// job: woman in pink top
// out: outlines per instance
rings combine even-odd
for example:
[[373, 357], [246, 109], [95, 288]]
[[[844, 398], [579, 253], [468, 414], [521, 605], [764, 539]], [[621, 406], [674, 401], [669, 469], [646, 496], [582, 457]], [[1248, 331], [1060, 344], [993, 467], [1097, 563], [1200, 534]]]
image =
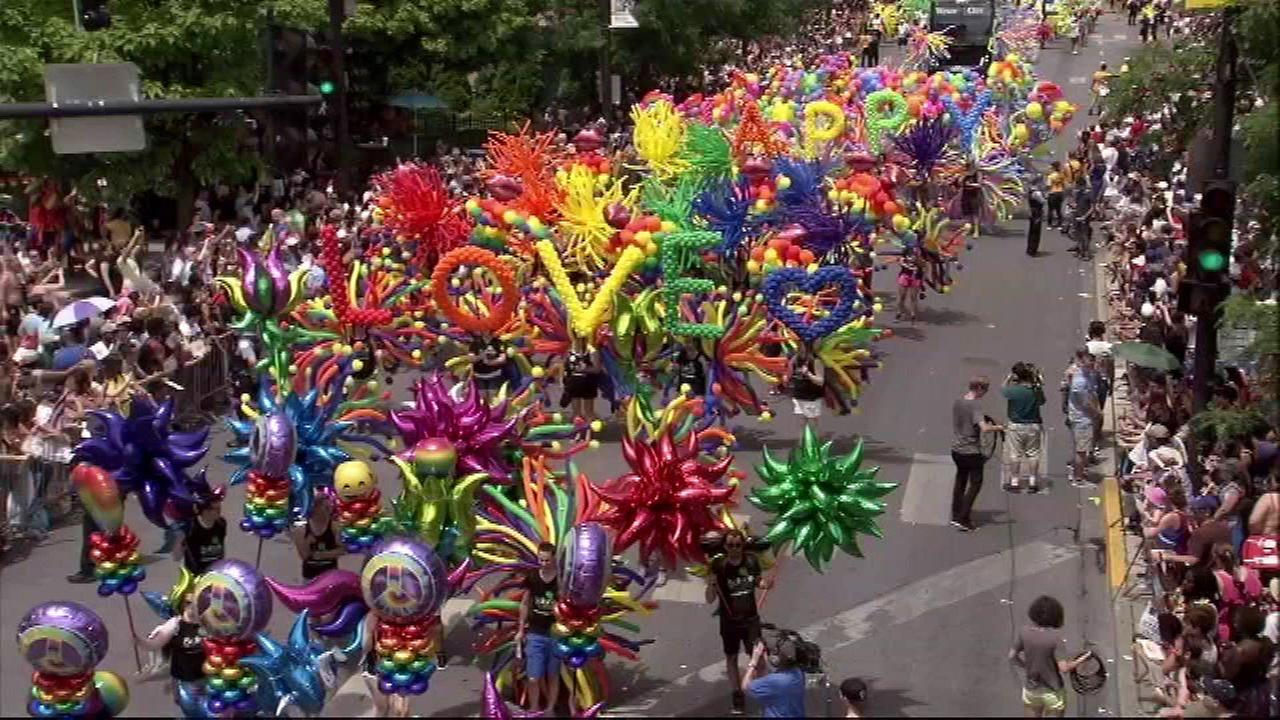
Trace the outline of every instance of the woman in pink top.
[[1262, 595], [1263, 587], [1258, 573], [1255, 569], [1238, 564], [1236, 553], [1229, 543], [1217, 543], [1212, 550], [1212, 564], [1219, 587], [1220, 599], [1218, 605], [1218, 640], [1223, 643], [1231, 638], [1233, 617], [1237, 609], [1256, 602]]

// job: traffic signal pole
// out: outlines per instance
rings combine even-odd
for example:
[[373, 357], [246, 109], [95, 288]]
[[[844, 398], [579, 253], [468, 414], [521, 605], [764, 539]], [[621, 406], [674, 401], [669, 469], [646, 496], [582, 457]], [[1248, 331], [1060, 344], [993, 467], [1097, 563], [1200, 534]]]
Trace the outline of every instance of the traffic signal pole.
[[[1231, 142], [1236, 96], [1236, 70], [1237, 48], [1231, 31], [1235, 10], [1229, 6], [1223, 9], [1215, 76], [1213, 144], [1214, 180], [1225, 181], [1229, 177]], [[1218, 352], [1218, 328], [1221, 318], [1221, 305], [1219, 301], [1208, 314], [1197, 317], [1193, 369], [1193, 412], [1200, 412], [1207, 408], [1210, 400], [1211, 380], [1216, 374], [1216, 363]], [[1234, 218], [1229, 215], [1227, 229], [1230, 234]], [[1198, 258], [1187, 258], [1190, 263], [1198, 262]]]

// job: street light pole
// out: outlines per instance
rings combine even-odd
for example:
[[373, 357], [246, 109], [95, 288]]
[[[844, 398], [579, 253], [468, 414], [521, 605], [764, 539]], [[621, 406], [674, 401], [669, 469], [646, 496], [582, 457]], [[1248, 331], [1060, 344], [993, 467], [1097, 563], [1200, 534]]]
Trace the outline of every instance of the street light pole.
[[602, 41], [599, 59], [599, 95], [601, 106], [601, 115], [605, 117], [610, 106], [611, 84], [610, 59], [611, 27], [612, 13], [610, 0], [598, 0], [602, 36]]
[[340, 196], [345, 196], [349, 189], [352, 176], [351, 169], [351, 149], [348, 107], [348, 91], [345, 68], [345, 43], [342, 31], [346, 3], [342, 0], [328, 0], [329, 15], [328, 38], [332, 56], [331, 67], [336, 91], [332, 94], [334, 133], [336, 148], [337, 170], [334, 186]]
[[[1238, 51], [1231, 28], [1235, 12], [1230, 6], [1222, 9], [1222, 20], [1215, 74], [1214, 119], [1212, 138], [1213, 176], [1214, 180], [1227, 180], [1229, 176], [1232, 132], [1236, 98], [1236, 64]], [[1192, 390], [1193, 412], [1201, 412], [1209, 405], [1211, 380], [1215, 376], [1218, 351], [1218, 328], [1221, 318], [1221, 303], [1214, 303], [1212, 313], [1197, 318]], [[1233, 217], [1228, 222], [1229, 229]]]

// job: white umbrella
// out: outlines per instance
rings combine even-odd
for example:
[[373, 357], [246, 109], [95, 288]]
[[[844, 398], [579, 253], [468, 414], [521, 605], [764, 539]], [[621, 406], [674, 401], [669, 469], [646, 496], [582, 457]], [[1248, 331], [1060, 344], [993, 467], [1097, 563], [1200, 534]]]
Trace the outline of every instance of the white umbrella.
[[76, 324], [107, 311], [116, 306], [116, 301], [103, 297], [92, 297], [74, 302], [60, 309], [51, 322], [51, 327], [55, 329]]

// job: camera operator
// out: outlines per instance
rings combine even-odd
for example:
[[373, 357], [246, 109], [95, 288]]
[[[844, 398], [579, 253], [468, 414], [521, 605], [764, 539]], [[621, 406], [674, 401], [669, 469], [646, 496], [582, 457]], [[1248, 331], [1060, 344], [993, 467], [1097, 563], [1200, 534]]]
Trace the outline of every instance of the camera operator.
[[1037, 473], [1041, 453], [1043, 422], [1040, 409], [1046, 402], [1041, 373], [1034, 364], [1019, 362], [1014, 364], [1002, 387], [1002, 394], [1007, 402], [1006, 472], [1009, 478], [1008, 489], [1015, 492], [1021, 489], [1021, 480], [1025, 478], [1027, 490], [1032, 493], [1039, 492]]
[[731, 713], [739, 715], [745, 712], [745, 700], [738, 663], [739, 650], [746, 651], [756, 646], [762, 636], [755, 590], [768, 588], [770, 581], [764, 578], [759, 557], [746, 549], [747, 539], [743, 531], [732, 529], [725, 533], [723, 546], [724, 554], [712, 558], [707, 578], [706, 599], [707, 603], [718, 602], [719, 628], [726, 660], [726, 671], [732, 691]]
[[784, 638], [779, 640], [772, 658], [774, 666], [773, 671], [761, 676], [761, 672], [771, 659], [763, 639], [757, 642], [743, 681], [742, 690], [762, 705], [762, 718], [805, 718], [805, 676], [797, 661], [797, 645], [792, 639]]

